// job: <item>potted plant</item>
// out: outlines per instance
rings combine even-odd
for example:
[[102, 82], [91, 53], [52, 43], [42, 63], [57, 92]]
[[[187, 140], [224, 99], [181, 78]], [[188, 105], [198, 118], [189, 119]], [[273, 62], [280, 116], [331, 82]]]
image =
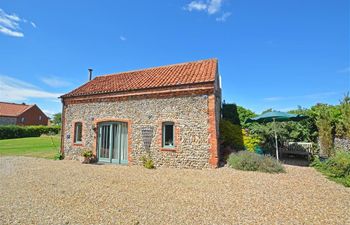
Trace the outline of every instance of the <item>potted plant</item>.
[[80, 160], [80, 162], [86, 164], [95, 162], [95, 156], [94, 156], [92, 151], [90, 150], [84, 150], [81, 155]]

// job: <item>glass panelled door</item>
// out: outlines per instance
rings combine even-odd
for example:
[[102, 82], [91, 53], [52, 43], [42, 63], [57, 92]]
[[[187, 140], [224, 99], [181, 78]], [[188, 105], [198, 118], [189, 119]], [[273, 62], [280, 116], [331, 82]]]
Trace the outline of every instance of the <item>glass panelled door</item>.
[[120, 164], [127, 164], [128, 160], [128, 153], [127, 149], [128, 149], [127, 143], [128, 135], [127, 127], [127, 123], [117, 122], [110, 122], [108, 123], [103, 123], [99, 124], [98, 133], [98, 153], [99, 161], [106, 162], [110, 162]]
[[99, 131], [98, 138], [99, 136], [98, 147], [99, 152], [98, 155], [99, 161], [105, 162], [109, 162], [110, 160], [110, 147], [111, 141], [110, 136], [110, 125], [106, 124], [101, 124], [99, 127]]

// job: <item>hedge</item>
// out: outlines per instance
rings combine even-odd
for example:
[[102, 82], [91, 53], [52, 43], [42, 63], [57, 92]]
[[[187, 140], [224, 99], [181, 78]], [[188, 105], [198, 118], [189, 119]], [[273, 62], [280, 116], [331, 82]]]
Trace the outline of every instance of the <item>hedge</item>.
[[224, 120], [227, 120], [231, 122], [232, 124], [237, 125], [241, 125], [240, 122], [239, 116], [236, 104], [228, 104], [224, 103], [222, 107], [222, 115]]
[[60, 126], [19, 126], [12, 125], [8, 126], [0, 126], [0, 140], [3, 139], [21, 138], [26, 137], [38, 137], [42, 135], [43, 134], [57, 134], [60, 132], [61, 128]]
[[225, 146], [229, 146], [237, 150], [243, 150], [244, 148], [243, 138], [241, 126], [234, 124], [227, 120], [221, 120], [220, 123], [220, 138], [223, 142], [224, 147]]

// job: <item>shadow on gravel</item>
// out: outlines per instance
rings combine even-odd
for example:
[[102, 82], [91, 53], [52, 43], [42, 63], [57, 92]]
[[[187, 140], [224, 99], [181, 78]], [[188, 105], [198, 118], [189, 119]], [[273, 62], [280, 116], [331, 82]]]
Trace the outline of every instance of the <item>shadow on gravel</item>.
[[306, 157], [304, 156], [286, 155], [285, 155], [280, 159], [283, 164], [288, 165], [298, 166], [305, 167], [309, 167], [310, 163]]

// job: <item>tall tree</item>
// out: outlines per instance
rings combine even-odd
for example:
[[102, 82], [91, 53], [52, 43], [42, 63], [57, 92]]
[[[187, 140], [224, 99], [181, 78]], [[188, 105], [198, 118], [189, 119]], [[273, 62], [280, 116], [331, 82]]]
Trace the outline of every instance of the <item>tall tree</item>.
[[333, 135], [334, 125], [333, 127], [334, 116], [332, 115], [333, 109], [332, 111], [332, 106], [325, 104], [316, 104], [318, 105], [312, 107], [312, 109], [316, 115], [316, 123], [318, 130], [319, 139], [320, 145], [320, 154], [324, 156], [331, 156], [334, 152], [334, 142]]
[[341, 102], [340, 109], [341, 107], [341, 120], [343, 128], [345, 135], [349, 140], [350, 138], [350, 97], [348, 92], [344, 97], [344, 98]]
[[257, 116], [254, 112], [241, 106], [237, 106], [237, 110], [241, 126], [244, 128], [248, 128], [249, 126], [250, 125], [245, 123], [245, 122], [248, 118], [252, 118]]
[[61, 113], [57, 113], [53, 115], [52, 123], [55, 125], [61, 125], [62, 122], [61, 117]]

